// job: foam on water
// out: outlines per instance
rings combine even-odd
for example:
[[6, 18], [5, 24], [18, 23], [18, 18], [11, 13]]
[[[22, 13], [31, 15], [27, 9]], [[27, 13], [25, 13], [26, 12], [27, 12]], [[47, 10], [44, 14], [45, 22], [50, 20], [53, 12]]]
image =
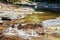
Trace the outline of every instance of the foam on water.
[[[10, 27], [5, 30], [4, 35], [9, 35], [10, 37], [11, 35], [18, 36], [24, 38], [24, 39], [30, 38], [32, 35], [33, 37], [38, 37], [38, 34], [34, 30], [31, 29], [31, 32], [29, 33], [29, 32], [27, 32], [24, 29], [21, 29], [19, 30], [17, 29], [17, 27], [14, 28]], [[17, 26], [17, 25], [16, 25]]]

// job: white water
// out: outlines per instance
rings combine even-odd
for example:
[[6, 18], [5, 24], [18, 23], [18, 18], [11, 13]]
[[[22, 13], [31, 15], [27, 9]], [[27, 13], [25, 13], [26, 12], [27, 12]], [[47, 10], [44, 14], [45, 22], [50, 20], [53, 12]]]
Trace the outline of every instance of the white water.
[[4, 33], [4, 35], [12, 36], [10, 35], [18, 36], [25, 39], [32, 37], [30, 36], [34, 37], [38, 37], [38, 35], [35, 31], [31, 29], [31, 32], [27, 32], [23, 29], [18, 30], [16, 26], [15, 28], [10, 27], [6, 29]]
[[55, 27], [60, 26], [60, 21], [57, 19], [52, 19], [48, 20], [42, 21], [43, 26], [50, 27]]

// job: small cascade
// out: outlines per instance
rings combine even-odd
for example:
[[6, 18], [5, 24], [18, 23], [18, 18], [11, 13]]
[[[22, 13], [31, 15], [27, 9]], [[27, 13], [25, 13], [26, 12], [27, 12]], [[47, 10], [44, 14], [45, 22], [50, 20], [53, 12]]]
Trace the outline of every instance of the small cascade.
[[28, 30], [24, 29], [19, 29], [17, 28], [19, 24], [15, 24], [12, 28], [10, 24], [10, 27], [5, 30], [4, 31], [4, 35], [11, 36], [17, 36], [24, 39], [30, 39], [30, 37], [40, 37], [38, 33], [32, 29], [26, 29]]
[[32, 31], [32, 36], [36, 37], [37, 36], [39, 35], [33, 30]]
[[17, 31], [18, 30], [11, 28], [13, 27], [10, 27], [6, 29], [4, 33], [6, 35], [16, 35]]

